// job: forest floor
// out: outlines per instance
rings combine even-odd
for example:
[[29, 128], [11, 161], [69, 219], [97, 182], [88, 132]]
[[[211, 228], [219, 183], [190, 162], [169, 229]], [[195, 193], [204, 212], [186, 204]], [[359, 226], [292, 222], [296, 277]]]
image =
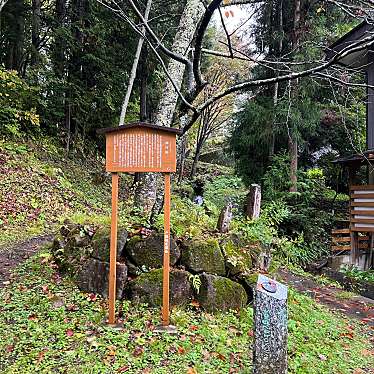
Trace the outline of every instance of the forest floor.
[[332, 284], [322, 284], [316, 280], [317, 278], [308, 277], [295, 274], [284, 268], [282, 268], [277, 271], [278, 278], [289, 286], [302, 293], [307, 295], [317, 301], [317, 302], [326, 306], [330, 309], [337, 311], [348, 317], [357, 319], [363, 323], [368, 325], [369, 329], [373, 335], [373, 345], [374, 343], [374, 300], [356, 294], [351, 292], [345, 291], [343, 289]]
[[[115, 331], [104, 324], [107, 308], [106, 301], [94, 295], [81, 293], [70, 280], [59, 275], [48, 250], [44, 245], [50, 237], [40, 236], [13, 246], [6, 246], [6, 253], [17, 252], [3, 277], [3, 287], [0, 292], [0, 327], [4, 337], [0, 343], [0, 351], [5, 352], [0, 358], [0, 372], [5, 373], [63, 372], [74, 373], [112, 373], [116, 372], [139, 373], [251, 373], [251, 356], [253, 308], [249, 306], [240, 312], [220, 313], [213, 315], [203, 312], [194, 304], [185, 309], [172, 309], [172, 322], [178, 326], [178, 336], [159, 335], [153, 331], [160, 319], [159, 310], [130, 304], [126, 302], [116, 306], [125, 329]], [[289, 287], [289, 373], [352, 373], [357, 374], [370, 373], [374, 356], [372, 330], [361, 314], [360, 318], [364, 323], [357, 321], [357, 315], [348, 309], [352, 302], [361, 304], [361, 299], [357, 296], [341, 301], [339, 293], [344, 291], [328, 286], [322, 286], [314, 280], [282, 270], [280, 274]], [[332, 295], [323, 289], [334, 290]], [[4, 253], [0, 258], [9, 259]], [[12, 267], [15, 274], [10, 275]], [[342, 302], [347, 305], [340, 308]]]
[[36, 236], [25, 241], [16, 242], [15, 244], [8, 244], [0, 246], [0, 288], [1, 288], [10, 283], [10, 278], [13, 270], [20, 264], [37, 252], [38, 249], [52, 240], [53, 235], [46, 234], [42, 235]]

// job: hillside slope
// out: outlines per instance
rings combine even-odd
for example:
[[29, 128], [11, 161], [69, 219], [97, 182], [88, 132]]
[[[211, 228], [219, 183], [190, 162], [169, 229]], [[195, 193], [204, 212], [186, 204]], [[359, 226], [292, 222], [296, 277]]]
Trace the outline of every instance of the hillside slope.
[[53, 230], [54, 226], [67, 218], [78, 215], [87, 216], [103, 215], [109, 212], [110, 202], [110, 178], [105, 178], [99, 181], [97, 177], [102, 175], [103, 166], [101, 162], [92, 158], [85, 158], [77, 156], [73, 158], [66, 158], [62, 149], [45, 138], [38, 141], [19, 142], [9, 141], [0, 141], [0, 244]]

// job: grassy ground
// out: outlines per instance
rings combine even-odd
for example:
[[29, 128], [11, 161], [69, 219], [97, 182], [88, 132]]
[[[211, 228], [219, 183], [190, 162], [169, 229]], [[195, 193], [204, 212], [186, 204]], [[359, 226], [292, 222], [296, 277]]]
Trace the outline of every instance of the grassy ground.
[[[172, 311], [172, 321], [178, 328], [178, 336], [158, 335], [152, 330], [160, 321], [159, 311], [142, 306], [135, 306], [125, 302], [122, 306], [123, 330], [117, 331], [102, 323], [106, 314], [106, 302], [92, 295], [80, 293], [69, 280], [60, 278], [47, 250], [43, 251], [19, 267], [10, 284], [0, 292], [0, 328], [2, 335], [0, 342], [0, 372], [7, 373], [165, 373], [251, 373], [252, 307], [248, 308], [239, 313], [233, 312], [214, 315], [204, 313], [193, 306], [186, 310], [176, 309]], [[373, 358], [369, 341], [361, 325], [333, 314], [310, 299], [291, 290], [289, 300], [289, 373], [369, 373]]]
[[45, 138], [31, 142], [16, 142], [0, 140], [0, 244], [29, 237], [52, 229], [54, 225], [73, 215], [91, 215], [107, 213], [110, 205], [110, 179], [100, 184], [94, 184], [95, 173], [101, 170], [101, 163], [91, 157], [82, 157], [67, 158], [62, 149], [55, 145], [49, 140]]

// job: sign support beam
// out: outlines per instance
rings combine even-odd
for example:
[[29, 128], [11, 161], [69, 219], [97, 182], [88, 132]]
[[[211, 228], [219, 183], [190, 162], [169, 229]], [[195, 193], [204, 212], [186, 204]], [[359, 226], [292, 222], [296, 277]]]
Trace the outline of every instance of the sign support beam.
[[170, 280], [170, 219], [170, 179], [170, 173], [165, 173], [164, 176], [165, 181], [164, 208], [164, 245], [163, 268], [163, 296], [162, 319], [162, 326], [170, 326], [170, 320], [169, 316], [170, 312], [169, 298]]
[[118, 217], [118, 195], [119, 177], [118, 173], [114, 172], [112, 174], [112, 203], [111, 226], [110, 249], [110, 260], [109, 283], [109, 324], [114, 325], [115, 323], [115, 312], [116, 290], [116, 269], [117, 241]]

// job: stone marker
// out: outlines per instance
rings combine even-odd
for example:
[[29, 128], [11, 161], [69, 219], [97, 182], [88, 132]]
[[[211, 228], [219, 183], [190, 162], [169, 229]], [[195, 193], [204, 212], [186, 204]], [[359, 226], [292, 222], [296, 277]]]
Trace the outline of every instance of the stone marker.
[[260, 215], [261, 203], [261, 189], [260, 185], [256, 184], [252, 184], [250, 187], [250, 190], [247, 196], [246, 206], [245, 211], [246, 209], [246, 214], [249, 219], [258, 219]]
[[254, 314], [254, 329], [253, 372], [256, 374], [287, 374], [287, 287], [284, 285], [260, 274], [258, 278], [255, 295]]
[[232, 211], [232, 204], [230, 200], [222, 209], [217, 223], [217, 230], [221, 233], [228, 233], [230, 228], [230, 224], [232, 220], [233, 216]]

